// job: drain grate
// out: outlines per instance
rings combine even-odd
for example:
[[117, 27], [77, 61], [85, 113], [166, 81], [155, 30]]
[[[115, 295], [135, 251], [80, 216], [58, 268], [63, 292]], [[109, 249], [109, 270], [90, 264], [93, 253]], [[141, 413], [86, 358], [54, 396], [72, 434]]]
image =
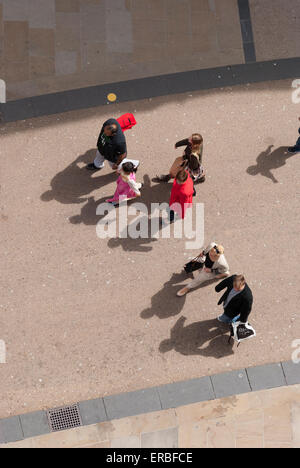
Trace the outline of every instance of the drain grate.
[[74, 405], [70, 406], [67, 406], [50, 410], [47, 412], [48, 418], [49, 423], [51, 431], [54, 432], [63, 430], [77, 427], [82, 426], [82, 423], [79, 411], [78, 405]]

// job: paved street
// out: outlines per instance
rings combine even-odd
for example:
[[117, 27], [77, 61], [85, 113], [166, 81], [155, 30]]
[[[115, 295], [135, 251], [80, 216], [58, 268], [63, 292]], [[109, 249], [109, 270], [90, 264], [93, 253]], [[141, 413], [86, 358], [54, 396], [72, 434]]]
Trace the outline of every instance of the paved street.
[[[299, 156], [286, 155], [286, 148], [297, 138], [299, 107], [291, 102], [291, 80], [172, 96], [68, 113], [1, 126], [1, 238], [0, 253], [2, 260], [0, 336], [7, 344], [7, 364], [2, 366], [0, 418], [73, 402], [265, 363], [291, 359], [292, 341], [299, 338], [299, 316], [295, 299], [299, 297], [298, 270], [299, 245], [298, 236]], [[202, 288], [181, 299], [175, 296], [185, 278], [181, 274], [182, 266], [196, 251], [185, 251], [185, 239], [136, 240], [124, 239], [101, 240], [96, 237], [96, 206], [104, 199], [113, 194], [115, 177], [107, 166], [101, 173], [92, 175], [85, 170], [85, 164], [93, 159], [100, 124], [112, 114], [118, 116], [127, 111], [134, 111], [138, 125], [127, 133], [129, 155], [142, 161], [137, 177], [146, 181], [141, 201], [168, 201], [170, 186], [148, 182], [156, 173], [167, 171], [175, 155], [174, 142], [194, 131], [201, 131], [204, 137], [204, 162], [207, 172], [207, 182], [199, 186], [196, 201], [205, 203], [205, 243], [215, 239], [223, 244], [232, 272], [244, 272], [253, 292], [255, 301], [251, 321], [258, 333], [258, 337], [234, 350], [227, 344], [227, 331], [220, 328], [214, 317], [220, 312], [213, 286]]]

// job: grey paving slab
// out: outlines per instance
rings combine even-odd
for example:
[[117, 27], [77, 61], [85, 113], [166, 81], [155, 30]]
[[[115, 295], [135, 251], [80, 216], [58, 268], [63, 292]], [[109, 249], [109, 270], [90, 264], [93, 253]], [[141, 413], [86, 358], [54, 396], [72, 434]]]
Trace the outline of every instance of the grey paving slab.
[[33, 107], [31, 99], [21, 99], [23, 100], [10, 101], [5, 104], [0, 104], [0, 111], [2, 115], [2, 120], [5, 122], [13, 122], [19, 120], [29, 119], [30, 118], [35, 117], [35, 111]]
[[78, 403], [81, 418], [83, 425], [88, 425], [95, 424], [101, 422], [108, 420], [107, 419], [104, 403], [102, 398], [92, 400], [84, 401]]
[[243, 43], [244, 50], [245, 62], [248, 63], [255, 62], [256, 60], [256, 54], [254, 42]]
[[104, 402], [108, 419], [108, 420], [115, 419], [151, 412], [158, 411], [162, 409], [157, 389], [155, 388], [146, 389], [138, 391], [105, 397], [104, 398]]
[[25, 414], [20, 416], [20, 420], [22, 429], [24, 436], [24, 438], [28, 438], [50, 433], [50, 430], [46, 413], [45, 411], [39, 411], [31, 413]]
[[246, 43], [253, 43], [254, 41], [252, 28], [251, 21], [249, 20], [242, 20], [241, 23], [241, 27], [243, 42]]
[[20, 3], [20, 0], [3, 0], [3, 20], [6, 21], [27, 21], [29, 16], [29, 0], [22, 0]]
[[254, 391], [269, 389], [286, 385], [286, 383], [283, 371], [281, 364], [269, 364], [246, 369], [247, 374], [250, 382], [251, 388]]
[[246, 393], [250, 392], [251, 390], [245, 369], [241, 369], [241, 370], [229, 372], [212, 376], [211, 378], [215, 394], [217, 399], [220, 398]]
[[251, 15], [250, 10], [249, 0], [238, 0], [238, 4], [239, 10], [240, 20], [245, 20], [249, 19]]
[[8, 418], [0, 420], [0, 443], [8, 443], [17, 441], [25, 439], [23, 433], [19, 416], [15, 416], [15, 417]]
[[252, 24], [250, 7], [249, 4], [249, 0], [238, 0], [239, 13], [244, 52], [245, 60], [246, 64], [249, 63], [256, 62], [256, 54]]
[[29, 0], [29, 24], [31, 28], [42, 28], [49, 29], [55, 27], [55, 0]]
[[289, 362], [283, 362], [282, 365], [283, 371], [288, 385], [293, 385], [300, 384], [300, 363], [296, 364], [291, 361], [287, 361]]
[[141, 433], [141, 448], [178, 448], [178, 427], [166, 429], [164, 430], [147, 433]]
[[206, 401], [214, 399], [215, 397], [210, 377], [205, 377], [203, 378], [195, 379], [187, 381], [182, 382], [178, 382], [158, 387], [158, 391], [163, 409], [173, 408], [175, 407], [182, 406], [202, 401]]
[[60, 93], [57, 93], [39, 96], [31, 98], [32, 104], [34, 110], [35, 116], [49, 115], [64, 112], [69, 110], [69, 106], [68, 101], [64, 92]]
[[83, 109], [107, 104], [107, 93], [115, 91], [110, 91], [111, 87], [109, 86], [95, 86], [91, 87], [82, 89], [72, 90], [65, 93], [67, 101], [67, 106], [69, 110]]

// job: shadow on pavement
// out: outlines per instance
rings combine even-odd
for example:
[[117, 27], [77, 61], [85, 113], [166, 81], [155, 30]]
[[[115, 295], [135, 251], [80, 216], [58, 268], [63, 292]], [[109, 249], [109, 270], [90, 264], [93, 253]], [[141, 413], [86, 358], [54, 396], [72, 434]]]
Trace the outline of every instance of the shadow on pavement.
[[234, 354], [233, 350], [234, 342], [228, 343], [229, 333], [229, 327], [220, 323], [215, 319], [192, 323], [192, 324], [185, 326], [186, 317], [180, 317], [173, 328], [171, 329], [170, 338], [161, 342], [159, 349], [162, 354], [173, 350], [185, 356], [192, 355], [200, 355], [206, 357], [212, 357], [219, 359]]
[[273, 151], [272, 150], [274, 145], [270, 145], [264, 152], [260, 153], [256, 160], [256, 165], [248, 167], [247, 172], [250, 175], [255, 176], [259, 174], [269, 179], [274, 183], [278, 183], [278, 181], [275, 177], [271, 171], [277, 169], [284, 166], [286, 162], [293, 154], [287, 153], [288, 147], [280, 147]]
[[[87, 197], [90, 193], [108, 184], [113, 183], [116, 179], [116, 175], [114, 171], [100, 176], [101, 172], [96, 174], [91, 171], [86, 170], [85, 165], [93, 160], [95, 156], [95, 149], [91, 149], [78, 157], [75, 161], [60, 172], [50, 181], [51, 189], [41, 195], [41, 200], [47, 202], [53, 200], [55, 200], [63, 204], [77, 204], [85, 202], [87, 199], [90, 201]], [[85, 163], [81, 168], [79, 165], [80, 163]]]
[[182, 310], [185, 304], [186, 296], [180, 298], [176, 296], [177, 288], [178, 284], [186, 280], [186, 275], [185, 271], [180, 273], [174, 273], [169, 281], [164, 284], [161, 290], [152, 297], [151, 302], [151, 307], [144, 310], [140, 313], [142, 319], [148, 319], [156, 316], [161, 319], [165, 319], [174, 316], [178, 315]]

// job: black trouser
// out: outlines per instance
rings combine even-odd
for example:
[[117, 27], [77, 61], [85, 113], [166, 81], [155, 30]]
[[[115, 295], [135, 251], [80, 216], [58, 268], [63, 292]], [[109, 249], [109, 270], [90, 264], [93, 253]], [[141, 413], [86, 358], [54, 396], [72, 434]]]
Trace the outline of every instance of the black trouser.
[[175, 212], [172, 210], [170, 210], [169, 217], [170, 222], [173, 222], [175, 218]]

